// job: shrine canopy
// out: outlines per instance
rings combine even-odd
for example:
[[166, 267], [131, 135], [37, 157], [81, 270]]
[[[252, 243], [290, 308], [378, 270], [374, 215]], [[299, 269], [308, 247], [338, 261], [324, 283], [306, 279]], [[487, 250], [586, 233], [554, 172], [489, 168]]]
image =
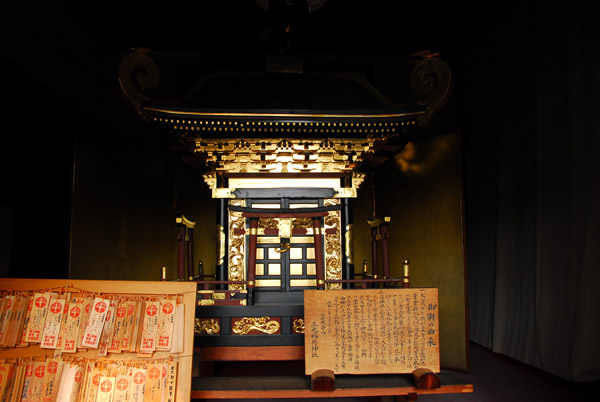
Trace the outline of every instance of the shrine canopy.
[[380, 160], [383, 149], [396, 151], [414, 137], [415, 129], [427, 125], [434, 113], [442, 107], [449, 95], [452, 81], [448, 66], [434, 55], [424, 54], [418, 57], [411, 74], [406, 77], [415, 91], [426, 93], [424, 99], [400, 103], [390, 100], [362, 76], [345, 72], [303, 72], [301, 59], [268, 57], [265, 70], [245, 71], [214, 71], [206, 74], [175, 97], [161, 96], [159, 89], [159, 68], [152, 53], [135, 51], [122, 59], [119, 77], [122, 91], [143, 119], [174, 134], [180, 143], [178, 149], [183, 159], [190, 165], [203, 168], [206, 180], [217, 198], [232, 197], [226, 181], [234, 175], [265, 174], [332, 175], [339, 184], [334, 188], [340, 197], [356, 197], [356, 187], [362, 180], [361, 169], [374, 161]]

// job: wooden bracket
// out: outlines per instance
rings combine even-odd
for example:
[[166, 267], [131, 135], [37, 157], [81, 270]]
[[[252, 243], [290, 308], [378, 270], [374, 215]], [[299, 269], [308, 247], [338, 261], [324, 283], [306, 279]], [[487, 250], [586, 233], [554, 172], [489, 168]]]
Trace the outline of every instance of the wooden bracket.
[[333, 371], [328, 369], [319, 369], [311, 374], [311, 391], [335, 391], [335, 376]]

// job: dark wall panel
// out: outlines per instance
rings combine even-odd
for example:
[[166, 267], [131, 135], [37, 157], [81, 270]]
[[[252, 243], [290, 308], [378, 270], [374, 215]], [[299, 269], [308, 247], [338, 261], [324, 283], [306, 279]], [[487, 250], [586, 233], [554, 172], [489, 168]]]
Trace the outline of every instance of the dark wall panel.
[[146, 127], [144, 142], [129, 140], [114, 142], [100, 136], [82, 138], [76, 146], [75, 175], [70, 278], [84, 279], [159, 280], [163, 266], [168, 267], [168, 279], [175, 279], [177, 274], [177, 228], [174, 217], [181, 212], [188, 218], [198, 222], [194, 232], [195, 265], [200, 258], [208, 268], [214, 265], [214, 236], [215, 208], [209, 192], [201, 177], [185, 167], [179, 160], [164, 147], [157, 146], [150, 130]]
[[377, 217], [391, 216], [390, 231], [390, 259], [392, 276], [398, 277], [402, 276], [402, 260], [409, 259], [411, 267], [411, 287], [439, 287], [440, 313], [440, 345], [441, 363], [443, 367], [464, 370], [468, 370], [468, 344], [465, 269], [462, 181], [459, 138], [457, 134], [447, 134], [410, 143], [393, 159], [388, 160], [380, 169], [361, 186], [355, 209], [355, 258], [358, 268], [365, 258], [371, 266], [371, 254], [368, 219], [373, 219], [373, 182], [376, 195], [375, 200]]

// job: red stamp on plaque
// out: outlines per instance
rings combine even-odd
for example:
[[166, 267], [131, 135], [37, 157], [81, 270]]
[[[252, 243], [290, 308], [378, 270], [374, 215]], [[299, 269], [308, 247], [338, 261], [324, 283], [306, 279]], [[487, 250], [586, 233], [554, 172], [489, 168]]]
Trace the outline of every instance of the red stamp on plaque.
[[103, 313], [107, 308], [107, 304], [104, 302], [100, 302], [96, 304], [94, 308], [95, 308], [95, 311], [99, 313]]
[[122, 378], [118, 380], [116, 386], [119, 391], [124, 391], [128, 389], [129, 385], [129, 381], [125, 378]]
[[95, 345], [97, 341], [98, 337], [98, 336], [95, 332], [91, 331], [91, 332], [85, 335], [84, 342], [86, 346], [89, 345]]
[[56, 341], [56, 337], [54, 334], [50, 334], [45, 336], [44, 337], [42, 344], [43, 342], [43, 345], [54, 345], [55, 339]]
[[158, 345], [161, 347], [168, 347], [170, 344], [170, 336], [166, 335], [161, 335], [159, 336]]
[[60, 302], [54, 302], [50, 307], [50, 311], [55, 314], [59, 313], [61, 312], [63, 308]]
[[81, 309], [79, 307], [75, 306], [70, 311], [70, 315], [72, 318], [76, 318], [80, 316], [81, 312]]
[[164, 314], [169, 314], [173, 313], [174, 309], [174, 307], [172, 303], [167, 303], [163, 305], [162, 309]]
[[29, 339], [33, 340], [31, 341], [36, 341], [40, 339], [41, 334], [41, 330], [38, 327], [34, 327], [29, 330], [28, 335]]
[[74, 381], [77, 383], [79, 383], [81, 380], [82, 374], [81, 370], [78, 370], [75, 375], [74, 377]]
[[100, 382], [101, 373], [100, 375], [99, 373], [97, 374], [93, 377], [93, 384], [96, 386], [98, 386]]
[[150, 338], [143, 338], [142, 341], [142, 345], [144, 349], [148, 350], [152, 350], [154, 346], [154, 339]]
[[53, 361], [48, 363], [48, 367], [47, 369], [50, 374], [55, 374], [58, 370], [58, 363]]
[[161, 373], [159, 369], [155, 367], [152, 367], [149, 371], [148, 375], [151, 380], [155, 380], [160, 378], [161, 377]]
[[126, 308], [122, 306], [117, 309], [117, 317], [119, 318], [121, 318], [125, 317], [126, 313]]
[[42, 308], [46, 306], [48, 301], [47, 300], [44, 296], [40, 296], [35, 300], [35, 304], [38, 308]]
[[145, 381], [145, 375], [141, 372], [139, 372], [135, 374], [133, 378], [133, 382], [138, 385], [141, 384], [143, 384]]
[[103, 392], [107, 393], [111, 391], [112, 389], [112, 385], [111, 381], [107, 380], [104, 380], [100, 386], [100, 390]]
[[149, 305], [146, 310], [146, 314], [151, 317], [155, 316], [157, 314], [158, 310], [156, 306], [154, 305]]
[[45, 368], [42, 364], [35, 369], [35, 376], [39, 378], [43, 377], [45, 373]]

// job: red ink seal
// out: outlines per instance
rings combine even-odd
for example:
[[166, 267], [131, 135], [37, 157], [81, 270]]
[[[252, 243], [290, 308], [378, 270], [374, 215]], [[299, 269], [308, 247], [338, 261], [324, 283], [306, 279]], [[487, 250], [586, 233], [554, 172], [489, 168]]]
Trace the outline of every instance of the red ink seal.
[[94, 308], [95, 308], [95, 311], [99, 313], [103, 313], [107, 308], [107, 304], [104, 302], [100, 302], [96, 304]]
[[157, 314], [158, 310], [156, 306], [154, 305], [149, 305], [146, 310], [146, 314], [151, 317], [155, 316]]
[[172, 303], [167, 303], [162, 306], [163, 313], [167, 314], [171, 314], [174, 310], [174, 307]]
[[70, 311], [70, 316], [74, 318], [75, 318], [79, 317], [81, 313], [81, 309], [79, 307], [75, 306]]
[[145, 375], [141, 372], [139, 372], [135, 374], [133, 378], [134, 383], [139, 385], [140, 384], [144, 383], [145, 379]]
[[44, 296], [40, 296], [35, 300], [35, 304], [38, 308], [42, 308], [46, 306], [47, 304], [47, 300]]

